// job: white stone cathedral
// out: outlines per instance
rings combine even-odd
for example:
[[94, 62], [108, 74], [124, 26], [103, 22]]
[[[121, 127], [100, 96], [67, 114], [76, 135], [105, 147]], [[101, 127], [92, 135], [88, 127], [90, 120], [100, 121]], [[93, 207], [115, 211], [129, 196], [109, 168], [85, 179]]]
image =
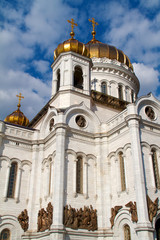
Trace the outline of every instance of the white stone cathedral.
[[[140, 85], [129, 58], [120, 50], [115, 47], [99, 42], [95, 37], [95, 20], [91, 20], [93, 25], [92, 40], [86, 44], [82, 43], [75, 39], [73, 30], [74, 22], [72, 18], [72, 27], [71, 38], [58, 45], [54, 53], [52, 88], [52, 95], [49, 101], [30, 123], [20, 110], [20, 101], [17, 110], [8, 116], [4, 121], [0, 121], [0, 240], [38, 239], [49, 240], [64, 240], [81, 239], [100, 240], [104, 239], [115, 240], [160, 240], [160, 107], [160, 102], [151, 94], [137, 98]], [[20, 93], [19, 99], [23, 98]]]

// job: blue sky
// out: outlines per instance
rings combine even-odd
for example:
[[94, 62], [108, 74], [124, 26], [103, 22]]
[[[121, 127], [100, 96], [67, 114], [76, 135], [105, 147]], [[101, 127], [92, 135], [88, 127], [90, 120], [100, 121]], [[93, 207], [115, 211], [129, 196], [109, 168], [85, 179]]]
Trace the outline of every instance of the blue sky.
[[24, 97], [21, 109], [30, 121], [46, 103], [50, 99], [51, 93], [51, 88], [52, 72], [50, 66], [53, 61], [53, 53], [57, 45], [70, 37], [70, 25], [66, 22], [73, 17], [78, 25], [75, 29], [75, 38], [86, 44], [92, 37], [91, 33], [92, 27], [88, 19], [94, 17], [99, 24], [96, 28], [96, 37], [99, 41], [113, 45], [122, 50], [130, 59], [134, 67], [135, 72], [140, 81], [141, 87], [139, 96], [152, 92], [160, 100], [160, 0], [103, 0], [31, 0], [1, 0], [0, 3], [0, 119], [2, 120], [9, 114], [17, 108], [16, 106], [18, 102], [16, 95], [21, 92]]

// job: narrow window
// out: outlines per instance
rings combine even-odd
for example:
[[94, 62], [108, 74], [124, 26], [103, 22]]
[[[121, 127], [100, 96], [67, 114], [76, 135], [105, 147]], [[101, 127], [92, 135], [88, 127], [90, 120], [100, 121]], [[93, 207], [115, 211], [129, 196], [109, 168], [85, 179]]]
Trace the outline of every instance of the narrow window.
[[83, 89], [83, 73], [81, 67], [77, 66], [76, 65], [74, 72], [74, 87], [81, 89]]
[[120, 167], [121, 181], [121, 190], [124, 191], [126, 190], [125, 173], [124, 162], [123, 154], [121, 151], [119, 154]]
[[102, 82], [101, 87], [101, 91], [102, 93], [107, 94], [107, 86], [105, 82]]
[[152, 149], [152, 159], [153, 169], [154, 175], [155, 185], [157, 189], [160, 189], [160, 183], [159, 172], [157, 158], [157, 154], [155, 149]]
[[1, 238], [0, 239], [3, 240], [10, 240], [10, 231], [8, 229], [4, 229], [1, 234]]
[[132, 104], [134, 101], [134, 92], [135, 91], [131, 90], [131, 98]]
[[83, 193], [83, 160], [81, 156], [80, 155], [77, 159], [76, 174], [76, 192], [79, 193]]
[[155, 226], [156, 230], [157, 240], [160, 240], [160, 220], [159, 218], [156, 222]]
[[14, 198], [15, 188], [16, 183], [17, 169], [17, 163], [15, 162], [14, 161], [11, 165], [9, 180], [8, 190], [7, 197], [10, 198]]
[[130, 227], [127, 225], [125, 225], [124, 228], [124, 240], [131, 240]]
[[60, 69], [58, 69], [57, 72], [57, 91], [59, 91], [60, 85]]
[[119, 85], [118, 87], [118, 91], [119, 99], [122, 100], [123, 100], [123, 90], [122, 85]]

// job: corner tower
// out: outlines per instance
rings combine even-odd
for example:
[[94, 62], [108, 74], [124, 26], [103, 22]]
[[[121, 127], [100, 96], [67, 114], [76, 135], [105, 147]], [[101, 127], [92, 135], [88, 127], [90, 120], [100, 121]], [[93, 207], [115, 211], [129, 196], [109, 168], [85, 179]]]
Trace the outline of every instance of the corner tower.
[[73, 29], [75, 25], [76, 27], [77, 25], [72, 18], [70, 22], [68, 19], [68, 22], [72, 24], [71, 25], [72, 30], [70, 34], [71, 38], [58, 45], [54, 52], [54, 62], [51, 67], [52, 67], [53, 72], [52, 85], [52, 97], [59, 91], [72, 90], [88, 95], [90, 95], [90, 79], [91, 61], [88, 50], [85, 45], [74, 38], [74, 33]]

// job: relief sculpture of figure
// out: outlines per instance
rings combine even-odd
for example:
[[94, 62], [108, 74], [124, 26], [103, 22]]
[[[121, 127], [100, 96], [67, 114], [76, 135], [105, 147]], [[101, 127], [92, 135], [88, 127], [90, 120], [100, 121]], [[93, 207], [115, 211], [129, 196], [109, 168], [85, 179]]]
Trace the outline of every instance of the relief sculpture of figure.
[[47, 230], [45, 229], [50, 229], [51, 223], [52, 225], [53, 217], [53, 207], [51, 203], [49, 203], [46, 210], [48, 211], [43, 210], [45, 209], [43, 207], [40, 211], [39, 209], [38, 218], [38, 223], [37, 221], [38, 227], [38, 231], [40, 231], [41, 232]]
[[21, 226], [25, 233], [26, 230], [27, 232], [28, 227], [28, 223], [29, 219], [27, 210], [25, 208], [24, 211], [23, 210], [19, 216], [18, 215], [18, 220]]
[[147, 199], [148, 209], [149, 219], [151, 223], [153, 219], [156, 215], [158, 208], [158, 199], [157, 197], [153, 203], [152, 201], [147, 194]]
[[75, 229], [81, 228], [79, 229], [86, 229], [94, 231], [97, 230], [97, 212], [96, 208], [95, 211], [92, 206], [88, 207], [84, 206], [84, 209], [80, 208], [79, 210], [71, 207], [70, 205], [68, 209], [68, 205], [67, 204], [64, 208], [64, 225], [67, 227]]
[[118, 212], [122, 207], [123, 206], [116, 206], [113, 208], [111, 208], [111, 216], [110, 220], [111, 224], [111, 229], [114, 225], [114, 220]]
[[130, 208], [129, 211], [131, 213], [131, 217], [133, 222], [137, 222], [138, 220], [137, 211], [136, 202], [133, 203], [131, 200], [130, 202], [128, 202], [125, 206]]

